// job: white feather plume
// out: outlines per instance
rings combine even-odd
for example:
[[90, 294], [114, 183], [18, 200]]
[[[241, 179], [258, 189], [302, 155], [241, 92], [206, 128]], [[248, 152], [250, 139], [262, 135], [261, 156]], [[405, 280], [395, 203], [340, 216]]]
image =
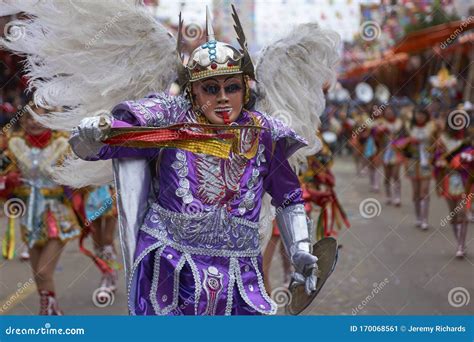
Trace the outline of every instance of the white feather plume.
[[[306, 157], [319, 151], [322, 146], [316, 134], [320, 122], [319, 117], [325, 108], [325, 97], [323, 91], [324, 86], [332, 87], [336, 80], [335, 68], [339, 58], [338, 50], [340, 42], [340, 37], [335, 31], [322, 29], [315, 23], [297, 25], [293, 30], [282, 38], [270, 44], [263, 49], [259, 56], [256, 67], [256, 76], [258, 83], [258, 92], [259, 96], [255, 108], [283, 121], [308, 141], [308, 146], [297, 151], [290, 159], [291, 165], [297, 173], [300, 166], [306, 164]], [[267, 195], [263, 200], [260, 218], [260, 233], [263, 237], [261, 245], [266, 245], [275, 213]]]
[[[60, 184], [66, 184], [71, 187], [76, 188], [82, 188], [88, 186], [97, 186], [114, 182], [113, 175], [110, 171], [112, 168], [112, 160], [85, 161], [77, 158], [75, 155], [71, 154], [64, 161], [62, 165], [54, 167], [54, 171], [53, 180]], [[80, 168], [75, 170], [87, 170], [87, 172], [76, 172], [71, 175], [71, 169]], [[91, 175], [95, 175], [95, 177], [91, 177]]]
[[309, 145], [297, 152], [292, 160], [292, 165], [297, 169], [297, 163], [304, 162], [306, 156], [314, 154], [321, 146], [316, 134], [320, 122], [319, 117], [325, 107], [324, 86], [333, 84], [336, 80], [335, 66], [338, 60], [338, 49], [340, 42], [340, 37], [335, 31], [322, 29], [315, 23], [297, 25], [292, 31], [282, 38], [264, 48], [260, 54], [256, 68], [259, 98], [256, 104], [256, 108], [282, 120], [308, 141]]
[[[176, 42], [163, 26], [157, 22], [149, 12], [135, 0], [83, 0], [79, 1], [65, 0], [27, 0], [25, 1], [7, 1], [0, 5], [0, 13], [3, 8], [9, 12], [24, 12], [30, 18], [9, 23], [9, 28], [17, 35], [0, 40], [0, 44], [15, 53], [26, 56], [26, 67], [30, 90], [34, 91], [34, 100], [37, 105], [45, 107], [65, 107], [64, 111], [54, 112], [41, 116], [35, 116], [37, 120], [49, 128], [59, 130], [69, 130], [78, 125], [82, 118], [109, 111], [119, 102], [141, 98], [151, 92], [165, 91], [177, 76], [178, 56], [176, 52]], [[70, 171], [71, 177], [62, 178], [65, 183], [75, 183], [74, 178], [90, 179], [90, 184], [96, 184], [99, 179], [111, 179], [112, 169], [107, 170], [108, 175], [91, 172], [92, 168], [81, 169], [78, 160], [72, 160], [63, 171], [65, 177]]]

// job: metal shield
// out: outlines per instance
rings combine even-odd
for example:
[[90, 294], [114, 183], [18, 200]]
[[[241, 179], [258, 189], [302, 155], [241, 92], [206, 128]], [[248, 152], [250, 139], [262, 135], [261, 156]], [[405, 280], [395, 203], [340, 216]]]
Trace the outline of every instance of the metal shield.
[[300, 314], [304, 309], [308, 307], [318, 294], [328, 278], [333, 271], [337, 262], [338, 252], [338, 248], [337, 241], [331, 237], [326, 237], [314, 244], [312, 254], [318, 258], [317, 265], [318, 265], [316, 290], [312, 294], [308, 296], [305, 291], [304, 285], [300, 284], [290, 284], [290, 288], [289, 288], [291, 295], [289, 302], [286, 306], [287, 313], [294, 315]]

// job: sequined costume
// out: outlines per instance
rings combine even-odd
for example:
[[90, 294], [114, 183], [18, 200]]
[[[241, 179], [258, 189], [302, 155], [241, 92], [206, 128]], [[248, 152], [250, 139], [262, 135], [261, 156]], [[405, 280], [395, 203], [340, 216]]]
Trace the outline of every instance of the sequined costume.
[[302, 185], [303, 193], [303, 198], [305, 201], [305, 208], [308, 215], [310, 215], [313, 209], [313, 204], [316, 204], [320, 209], [318, 221], [316, 227], [316, 241], [328, 236], [337, 236], [337, 230], [341, 229], [343, 225], [349, 228], [350, 224], [344, 211], [340, 204], [334, 189], [335, 185], [335, 177], [331, 170], [333, 162], [332, 158], [332, 154], [328, 145], [323, 142], [323, 148], [316, 155], [308, 157], [308, 168], [300, 174], [300, 181]]
[[420, 179], [428, 179], [432, 177], [432, 162], [434, 150], [435, 148], [434, 143], [436, 139], [435, 133], [436, 127], [433, 121], [430, 121], [422, 126], [416, 125], [409, 130], [409, 137], [398, 139], [392, 144], [395, 148], [402, 152], [407, 159], [406, 168], [406, 173], [409, 178]]
[[398, 138], [400, 138], [400, 134], [403, 128], [403, 122], [400, 118], [396, 118], [392, 121], [384, 119], [379, 129], [381, 136], [381, 149], [383, 154], [382, 157], [382, 161], [384, 165], [388, 165], [401, 164], [403, 161], [403, 157], [400, 152], [393, 148], [392, 142]]
[[[154, 314], [275, 314], [277, 305], [267, 295], [263, 286], [260, 250], [260, 211], [271, 214], [271, 206], [263, 196], [264, 192], [271, 194], [282, 239], [294, 269], [293, 288], [311, 301], [316, 293], [318, 258], [314, 255], [298, 179], [287, 158], [294, 154], [292, 165], [319, 150], [320, 144], [315, 134], [324, 105], [324, 86], [334, 83], [340, 38], [334, 31], [321, 29], [316, 23], [302, 24], [263, 50], [255, 69], [247, 47], [247, 41], [236, 9], [232, 5], [232, 16], [238, 47], [216, 40], [208, 9], [206, 24], [206, 41], [191, 51], [185, 51], [183, 20], [179, 19], [178, 35], [175, 39], [148, 11], [133, 0], [106, 2], [89, 1], [86, 5], [47, 0], [35, 3], [34, 12], [20, 2], [11, 6], [33, 17], [31, 21], [24, 20], [27, 42], [2, 42], [6, 48], [26, 55], [31, 84], [38, 89], [34, 97], [43, 103], [65, 104], [67, 110], [39, 118], [42, 124], [74, 130], [69, 144], [80, 159], [67, 160], [60, 174], [64, 183], [76, 187], [103, 184], [115, 180], [122, 250], [128, 283], [129, 309], [133, 315]], [[242, 84], [234, 99], [231, 118], [227, 107], [210, 109], [222, 116], [222, 120], [212, 120], [203, 108], [207, 105], [192, 93], [207, 78], [227, 79], [230, 74]], [[91, 45], [90, 33], [100, 31], [106, 44], [94, 44], [85, 57], [81, 42]], [[276, 118], [281, 110], [291, 114], [291, 129]], [[103, 30], [103, 20], [113, 15], [116, 19], [110, 30]], [[216, 102], [229, 91], [223, 87], [224, 93], [208, 95]], [[167, 95], [173, 81], [175, 86], [177, 96]], [[60, 15], [51, 20], [51, 7]], [[37, 48], [25, 51], [29, 43]], [[253, 80], [259, 89], [253, 93]], [[41, 55], [42, 65], [38, 68], [37, 61]]]
[[[258, 146], [256, 155], [249, 159], [235, 153], [227, 160], [177, 149], [139, 149], [104, 146], [94, 155], [89, 155], [88, 160], [130, 157], [146, 157], [152, 165], [156, 165], [160, 177], [154, 180], [155, 201], [150, 206], [140, 229], [132, 272], [133, 276], [129, 284], [129, 309], [132, 314], [275, 314], [277, 305], [267, 296], [263, 284], [258, 227], [261, 200], [264, 190], [272, 195], [274, 205], [278, 207], [303, 203], [298, 179], [287, 162], [287, 158], [306, 143], [281, 122], [258, 112], [244, 111], [236, 122], [241, 125], [251, 123], [255, 119], [266, 129], [257, 137], [245, 131], [241, 131], [242, 152], [246, 152], [254, 145]], [[157, 127], [182, 122], [196, 122], [197, 118], [189, 102], [183, 96], [173, 97], [163, 94], [156, 94], [142, 100], [121, 103], [114, 110], [114, 126], [121, 127], [133, 125]], [[75, 144], [74, 136], [71, 140], [73, 149], [81, 155]]]
[[[65, 136], [59, 133], [48, 132], [44, 135], [45, 139], [29, 139], [28, 134], [16, 134], [9, 139], [8, 150], [16, 169], [10, 172], [18, 171], [21, 175], [21, 183], [12, 189], [11, 196], [20, 200], [25, 204], [26, 212], [21, 218], [21, 228], [23, 241], [31, 248], [36, 245], [42, 245], [50, 239], [58, 239], [65, 242], [76, 237], [80, 234], [80, 228], [69, 201], [64, 191], [64, 187], [57, 184], [51, 180], [52, 169], [69, 149], [68, 141]], [[38, 145], [38, 141], [45, 142]]]
[[446, 132], [441, 135], [437, 142], [437, 149], [435, 155], [435, 175], [438, 186], [438, 193], [446, 199], [449, 209], [449, 213], [441, 223], [443, 227], [449, 222], [452, 226], [457, 245], [456, 257], [464, 257], [466, 250], [466, 244], [467, 232], [469, 224], [468, 218], [468, 214], [472, 206], [473, 184], [474, 154], [472, 139], [464, 138], [465, 130], [454, 130], [446, 129]]
[[400, 151], [406, 158], [406, 170], [407, 176], [412, 180], [413, 198], [416, 220], [415, 226], [425, 230], [429, 228], [428, 220], [429, 204], [430, 198], [429, 185], [433, 169], [433, 160], [435, 148], [435, 142], [437, 137], [436, 126], [433, 121], [429, 120], [421, 125], [414, 124], [409, 130], [408, 137], [398, 139], [392, 143], [394, 148]]
[[386, 203], [401, 206], [401, 190], [400, 167], [404, 160], [402, 153], [393, 146], [393, 142], [401, 137], [404, 132], [403, 125], [403, 121], [399, 118], [395, 117], [392, 119], [384, 118], [379, 128], [381, 155], [382, 153], [382, 161], [385, 173], [384, 181], [384, 185], [386, 197]]
[[[461, 167], [454, 167], [454, 165], [446, 161], [446, 158], [452, 159], [451, 153], [460, 154], [467, 147], [462, 147], [464, 140], [462, 135], [454, 136], [444, 133], [439, 137], [437, 147], [435, 154], [435, 176], [439, 185], [440, 195], [448, 199], [459, 200], [466, 192], [466, 185], [469, 178], [469, 169], [465, 169]], [[461, 148], [461, 151], [456, 151]]]

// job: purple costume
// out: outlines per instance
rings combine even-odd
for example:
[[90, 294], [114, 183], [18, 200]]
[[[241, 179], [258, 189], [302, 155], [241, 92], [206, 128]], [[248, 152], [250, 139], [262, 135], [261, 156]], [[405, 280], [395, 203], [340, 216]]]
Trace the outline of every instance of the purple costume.
[[[306, 142], [280, 121], [258, 112], [250, 112], [243, 110], [236, 123], [240, 125], [248, 125], [257, 122], [267, 129], [256, 135], [254, 130], [241, 130], [241, 150], [245, 151], [258, 142], [257, 154], [250, 159], [231, 153], [230, 158], [226, 160], [211, 156], [171, 148], [163, 149], [102, 146], [96, 153], [85, 158], [89, 160], [136, 157], [147, 158], [156, 175], [152, 180], [154, 200], [150, 202], [137, 236], [133, 265], [130, 270], [129, 293], [129, 310], [132, 315], [228, 315], [275, 314], [277, 307], [264, 289], [260, 249], [259, 218], [264, 191], [271, 195], [273, 206], [284, 207], [303, 203], [299, 181], [286, 159]], [[174, 97], [159, 93], [137, 101], [127, 101], [116, 106], [113, 111], [114, 120], [111, 127], [140, 126], [160, 127], [183, 122], [197, 122], [196, 114], [192, 111], [190, 102], [183, 96]], [[75, 148], [73, 138], [70, 143]]]

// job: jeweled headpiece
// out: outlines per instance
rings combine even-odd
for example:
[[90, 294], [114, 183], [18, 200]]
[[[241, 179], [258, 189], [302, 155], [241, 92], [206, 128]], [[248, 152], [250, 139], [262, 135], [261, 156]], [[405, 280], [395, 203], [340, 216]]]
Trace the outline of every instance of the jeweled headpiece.
[[183, 65], [183, 69], [180, 73], [181, 77], [180, 83], [184, 84], [214, 76], [236, 74], [241, 74], [248, 75], [251, 79], [255, 79], [254, 68], [248, 50], [245, 36], [238, 16], [234, 6], [232, 4], [232, 15], [234, 22], [234, 26], [241, 49], [240, 50], [226, 43], [216, 41], [208, 7], [206, 10], [206, 36], [207, 42], [193, 50], [187, 63], [184, 63], [184, 57], [182, 51], [182, 33], [183, 21], [180, 13], [179, 20], [177, 50]]

